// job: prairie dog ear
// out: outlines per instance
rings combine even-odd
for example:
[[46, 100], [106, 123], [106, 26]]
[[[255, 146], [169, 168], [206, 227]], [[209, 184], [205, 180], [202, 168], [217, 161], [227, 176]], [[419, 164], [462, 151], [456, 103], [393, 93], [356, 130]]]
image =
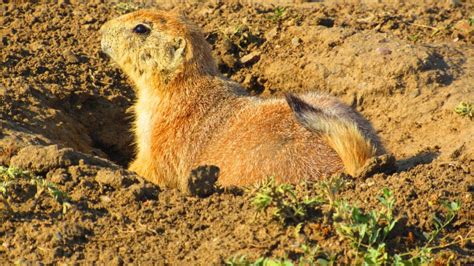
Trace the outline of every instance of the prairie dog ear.
[[174, 41], [175, 41], [175, 53], [181, 55], [181, 56], [185, 54], [184, 53], [186, 45], [186, 40], [184, 38], [180, 37], [176, 37]]
[[175, 37], [172, 42], [172, 61], [171, 65], [173, 66], [177, 66], [184, 59], [186, 46], [186, 41], [184, 38], [180, 37]]

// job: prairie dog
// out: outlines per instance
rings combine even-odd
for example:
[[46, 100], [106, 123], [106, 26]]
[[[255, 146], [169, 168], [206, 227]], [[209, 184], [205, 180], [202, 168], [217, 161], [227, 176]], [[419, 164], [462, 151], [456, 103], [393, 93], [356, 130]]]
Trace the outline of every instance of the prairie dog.
[[287, 94], [285, 98], [269, 99], [247, 96], [241, 86], [221, 76], [211, 55], [211, 50], [200, 29], [182, 16], [154, 10], [140, 10], [111, 20], [102, 26], [102, 50], [112, 58], [134, 83], [137, 97], [134, 107], [135, 116], [134, 129], [137, 148], [136, 157], [129, 168], [156, 184], [184, 189], [191, 170], [201, 165], [214, 165], [220, 168], [218, 183], [223, 186], [247, 185], [272, 176], [283, 182], [296, 182], [304, 178], [320, 178], [343, 171], [354, 176], [368, 159], [377, 154], [383, 153], [384, 149], [369, 122], [356, 112], [333, 97], [315, 93], [298, 96]]

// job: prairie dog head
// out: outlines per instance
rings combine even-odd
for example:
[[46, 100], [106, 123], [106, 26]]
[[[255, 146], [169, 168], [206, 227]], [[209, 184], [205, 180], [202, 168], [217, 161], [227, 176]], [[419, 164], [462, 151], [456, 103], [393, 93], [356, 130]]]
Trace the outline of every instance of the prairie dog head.
[[111, 57], [130, 78], [136, 82], [150, 81], [150, 79], [161, 84], [168, 84], [179, 77], [183, 78], [184, 75], [193, 75], [216, 74], [217, 68], [211, 55], [210, 48], [199, 28], [178, 14], [172, 14], [154, 10], [140, 10], [119, 17], [105, 23], [100, 30], [102, 36], [101, 45], [103, 51]]

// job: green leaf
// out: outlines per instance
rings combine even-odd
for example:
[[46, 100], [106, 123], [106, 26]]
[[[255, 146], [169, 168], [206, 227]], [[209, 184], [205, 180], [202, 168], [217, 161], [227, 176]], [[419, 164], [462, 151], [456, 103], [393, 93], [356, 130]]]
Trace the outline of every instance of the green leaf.
[[357, 223], [364, 224], [369, 222], [369, 216], [363, 214], [359, 208], [353, 208], [352, 213], [352, 218], [356, 224]]
[[322, 258], [318, 258], [316, 261], [319, 265], [324, 266], [328, 266], [332, 264], [327, 260]]
[[442, 227], [443, 223], [437, 216], [436, 214], [434, 215], [433, 216], [433, 221], [436, 228], [436, 229], [440, 229]]
[[460, 203], [455, 201], [454, 202], [450, 202], [449, 205], [449, 209], [453, 211], [459, 211], [461, 207]]

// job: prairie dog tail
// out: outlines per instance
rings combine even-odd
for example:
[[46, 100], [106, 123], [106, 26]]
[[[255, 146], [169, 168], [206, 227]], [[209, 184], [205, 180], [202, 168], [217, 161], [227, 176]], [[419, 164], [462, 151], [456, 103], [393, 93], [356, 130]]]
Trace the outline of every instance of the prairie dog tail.
[[354, 177], [360, 168], [365, 164], [367, 160], [376, 155], [376, 150], [369, 138], [367, 138], [359, 128], [355, 121], [343, 118], [333, 115], [307, 103], [298, 97], [288, 93], [286, 99], [296, 118], [303, 126], [312, 131], [320, 134], [326, 140], [330, 147], [334, 149], [341, 159], [346, 172]]

